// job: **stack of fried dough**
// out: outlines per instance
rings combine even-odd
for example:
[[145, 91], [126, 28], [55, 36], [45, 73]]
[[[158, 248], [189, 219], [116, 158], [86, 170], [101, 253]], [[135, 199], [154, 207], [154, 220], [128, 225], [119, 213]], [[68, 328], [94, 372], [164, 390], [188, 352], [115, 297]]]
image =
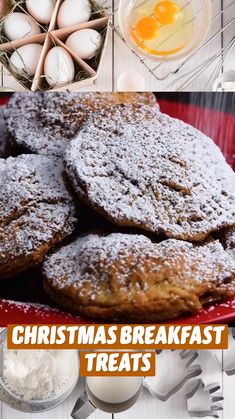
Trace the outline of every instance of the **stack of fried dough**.
[[173, 319], [188, 313], [196, 313], [206, 304], [222, 300], [235, 295], [235, 175], [215, 143], [201, 132], [181, 121], [161, 113], [153, 94], [149, 93], [65, 93], [13, 94], [4, 112], [5, 126], [0, 141], [0, 227], [0, 278], [4, 281], [35, 266], [40, 266], [45, 292], [62, 308], [74, 314], [81, 314], [97, 320], [152, 322]]

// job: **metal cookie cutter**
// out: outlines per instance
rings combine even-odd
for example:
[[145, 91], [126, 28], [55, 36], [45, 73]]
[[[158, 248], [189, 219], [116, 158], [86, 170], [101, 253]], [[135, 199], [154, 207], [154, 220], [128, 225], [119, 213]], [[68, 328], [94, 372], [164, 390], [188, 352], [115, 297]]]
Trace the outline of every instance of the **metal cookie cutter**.
[[218, 383], [214, 383], [207, 386], [206, 387], [202, 379], [199, 379], [193, 389], [186, 395], [187, 403], [187, 408], [188, 412], [191, 417], [195, 417], [202, 418], [206, 417], [219, 418], [218, 412], [223, 410], [221, 401], [223, 400], [222, 394], [217, 391], [220, 390], [220, 386]]
[[205, 386], [209, 385], [212, 383], [217, 381], [217, 377], [221, 372], [221, 368], [210, 350], [198, 350], [200, 351], [192, 350], [183, 350], [180, 354], [181, 358], [187, 360], [189, 365], [192, 366], [196, 363], [198, 365], [200, 365], [203, 375], [203, 381]]
[[235, 328], [230, 328], [229, 330], [228, 343], [228, 349], [223, 351], [223, 363], [221, 363], [221, 361], [218, 357], [216, 351], [214, 351], [214, 354], [219, 364], [225, 373], [229, 376], [235, 375]]
[[[188, 361], [187, 357], [182, 357], [181, 352], [176, 350], [177, 351], [170, 351], [166, 350], [161, 352], [158, 356], [160, 357], [160, 361], [158, 363], [158, 369], [156, 377], [146, 377], [144, 381], [144, 385], [150, 392], [153, 396], [162, 401], [166, 401], [172, 396], [180, 390], [187, 382], [193, 378], [197, 377], [203, 372], [199, 364], [195, 365], [191, 365], [193, 361], [191, 358]], [[178, 377], [170, 376], [166, 382], [166, 374], [167, 366], [171, 368], [172, 366], [172, 371], [174, 371], [176, 363], [179, 364], [179, 361], [181, 366], [181, 373]]]
[[96, 409], [96, 408], [91, 402], [88, 397], [86, 390], [86, 384], [85, 386], [86, 381], [85, 378], [81, 378], [80, 383], [79, 381], [78, 395], [79, 397], [71, 413], [71, 417], [74, 419], [85, 419], [89, 417]]
[[71, 417], [74, 419], [85, 419], [89, 417], [96, 409], [96, 408], [91, 402], [88, 397], [86, 392], [83, 392], [82, 394], [77, 401], [75, 405], [71, 414]]

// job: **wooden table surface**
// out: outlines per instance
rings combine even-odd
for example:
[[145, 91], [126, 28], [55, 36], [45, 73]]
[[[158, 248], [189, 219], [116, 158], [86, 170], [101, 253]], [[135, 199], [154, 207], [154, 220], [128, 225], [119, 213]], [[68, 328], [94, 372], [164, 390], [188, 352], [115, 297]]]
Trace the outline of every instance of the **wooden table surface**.
[[[186, 400], [185, 395], [192, 384], [191, 380], [167, 402], [162, 402], [156, 399], [145, 389], [136, 405], [129, 410], [123, 413], [113, 416], [117, 419], [149, 419], [153, 418], [160, 419], [190, 419], [186, 409]], [[235, 403], [235, 376], [228, 376], [222, 372], [220, 366], [210, 355], [208, 351], [200, 351], [200, 362], [202, 366], [204, 379], [206, 384], [217, 382], [220, 384], [222, 393], [224, 398], [223, 407], [224, 411], [219, 413], [219, 419], [234, 419]], [[0, 403], [0, 419], [69, 419], [72, 410], [76, 400], [76, 388], [73, 393], [62, 405], [51, 411], [39, 414], [28, 414], [20, 413], [12, 409], [3, 403]], [[164, 371], [160, 371], [160, 358], [158, 364], [159, 371], [158, 374], [166, 385], [169, 380], [173, 381], [180, 373], [182, 369], [181, 361], [176, 351], [174, 352], [164, 351], [167, 352], [167, 363], [164, 364]], [[111, 415], [97, 411], [90, 416], [91, 419], [112, 419]], [[217, 357], [222, 361], [223, 355], [223, 351], [218, 351]]]
[[[211, 42], [201, 49], [191, 58], [187, 64], [183, 65], [176, 75], [169, 77], [164, 81], [160, 81], [156, 78], [161, 78], [170, 72], [176, 70], [182, 62], [168, 63], [161, 65], [145, 60], [141, 63], [139, 58], [129, 50], [127, 46], [119, 36], [119, 30], [117, 18], [117, 11], [119, 0], [100, 0], [109, 10], [110, 18], [110, 22], [113, 26], [109, 33], [109, 37], [101, 71], [98, 80], [92, 85], [80, 90], [84, 90], [111, 91], [116, 89], [119, 75], [127, 71], [136, 71], [140, 73], [144, 76], [146, 83], [146, 90], [151, 91], [163, 91], [167, 90], [172, 91], [178, 90], [195, 91], [210, 91], [212, 87], [210, 80], [212, 73], [217, 69], [222, 68], [222, 71], [235, 70], [235, 44], [227, 57], [225, 49], [224, 54], [220, 53], [222, 47], [227, 47], [235, 35], [235, 0], [212, 0], [213, 14], [214, 18], [208, 35], [206, 41], [215, 36]], [[25, 90], [1, 66], [0, 85], [1, 86], [19, 91]], [[207, 66], [201, 71], [200, 66], [210, 57], [219, 54], [213, 63]], [[196, 78], [189, 83], [192, 73], [197, 67], [201, 72]], [[220, 11], [226, 9], [222, 15]], [[220, 33], [222, 28], [225, 29]]]

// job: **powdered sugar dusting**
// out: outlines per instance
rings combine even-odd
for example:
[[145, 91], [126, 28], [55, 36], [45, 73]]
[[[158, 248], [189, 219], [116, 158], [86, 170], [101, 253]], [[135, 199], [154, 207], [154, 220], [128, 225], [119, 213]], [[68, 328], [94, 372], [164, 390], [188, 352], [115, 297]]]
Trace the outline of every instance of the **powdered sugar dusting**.
[[219, 149], [213, 141], [197, 130], [181, 121], [156, 112], [154, 119], [132, 117], [135, 113], [144, 115], [148, 110], [148, 106], [118, 105], [93, 115], [89, 119], [83, 126], [77, 137], [69, 145], [65, 156], [66, 169], [75, 189], [82, 198], [117, 224], [139, 227], [155, 233], [163, 233], [170, 237], [188, 240], [202, 241], [211, 232], [226, 226], [235, 225], [235, 175], [228, 165]]
[[230, 228], [224, 231], [221, 236], [221, 240], [226, 250], [233, 258], [235, 261], [235, 227], [231, 228]]
[[51, 94], [47, 93], [39, 94], [35, 95], [31, 93], [24, 94], [20, 93], [13, 95], [8, 104], [5, 114], [8, 128], [11, 135], [12, 145], [25, 151], [46, 155], [62, 156], [69, 142], [78, 132], [82, 124], [93, 112], [116, 103], [129, 102], [144, 103], [156, 105], [156, 99], [152, 93], [79, 93], [60, 92]]
[[45, 260], [44, 267], [46, 281], [54, 291], [60, 294], [73, 295], [76, 304], [90, 304], [106, 306], [113, 306], [127, 302], [135, 306], [135, 298], [141, 297], [150, 301], [157, 298], [177, 300], [177, 292], [187, 293], [190, 300], [190, 294], [197, 295], [198, 289], [210, 292], [218, 287], [225, 292], [235, 291], [235, 265], [217, 240], [204, 245], [194, 245], [187, 242], [175, 240], [166, 240], [160, 243], [154, 243], [144, 235], [114, 233], [107, 236], [100, 236], [93, 234], [79, 238], [74, 242], [62, 248]]
[[[11, 271], [11, 264], [22, 258], [20, 264], [24, 267], [25, 259], [31, 255], [40, 248], [45, 245], [44, 254], [50, 247], [50, 242], [54, 244], [61, 241], [65, 236], [71, 233], [74, 227], [75, 217], [75, 208], [72, 199], [67, 190], [62, 176], [63, 166], [61, 161], [40, 156], [32, 155], [22, 155], [15, 158], [10, 157], [5, 160], [0, 158], [0, 191], [1, 195], [0, 208], [0, 277], [4, 275], [4, 270]], [[33, 262], [37, 263], [37, 256]]]

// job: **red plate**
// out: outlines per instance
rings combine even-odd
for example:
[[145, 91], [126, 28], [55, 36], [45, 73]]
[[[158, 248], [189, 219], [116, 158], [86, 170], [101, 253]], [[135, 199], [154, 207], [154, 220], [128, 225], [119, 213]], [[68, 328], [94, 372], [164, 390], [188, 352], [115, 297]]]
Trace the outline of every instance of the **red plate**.
[[[91, 323], [91, 321], [78, 316], [74, 317], [61, 311], [46, 306], [33, 304], [19, 303], [11, 301], [0, 300], [0, 326], [6, 326], [10, 324], [73, 324]], [[187, 316], [173, 321], [174, 324], [193, 324], [216, 323], [230, 323], [235, 320], [235, 298], [226, 301], [226, 302], [210, 305], [202, 310], [196, 315]], [[172, 324], [172, 321], [167, 322]]]
[[[162, 111], [172, 116], [183, 120], [198, 128], [206, 134], [212, 137], [222, 150], [230, 164], [235, 168], [235, 117], [234, 115], [186, 104], [171, 102], [160, 100], [159, 102]], [[61, 311], [40, 305], [19, 303], [4, 300], [0, 300], [0, 326], [4, 326], [15, 323], [35, 323], [42, 324], [83, 323], [88, 321], [79, 317], [74, 317]], [[222, 303], [207, 306], [196, 315], [186, 316], [173, 322], [175, 323], [187, 324], [206, 323], [226, 323], [235, 321], [235, 298]], [[0, 105], [6, 102], [6, 98], [0, 98]]]

